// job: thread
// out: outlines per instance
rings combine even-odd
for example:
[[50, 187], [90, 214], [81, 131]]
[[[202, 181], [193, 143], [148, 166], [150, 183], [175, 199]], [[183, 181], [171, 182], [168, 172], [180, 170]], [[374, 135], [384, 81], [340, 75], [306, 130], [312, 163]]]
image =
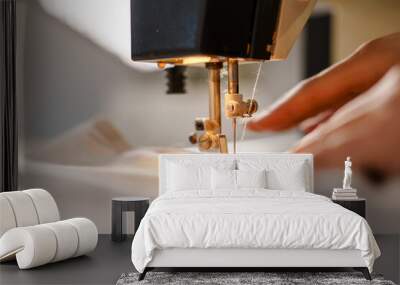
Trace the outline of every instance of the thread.
[[[260, 61], [255, 81], [253, 86], [251, 99], [254, 100], [259, 79], [264, 61]], [[245, 137], [246, 133], [247, 127], [248, 118], [243, 118], [244, 122], [241, 134], [241, 138], [240, 141], [243, 141]], [[249, 111], [250, 113], [251, 104], [249, 106]]]

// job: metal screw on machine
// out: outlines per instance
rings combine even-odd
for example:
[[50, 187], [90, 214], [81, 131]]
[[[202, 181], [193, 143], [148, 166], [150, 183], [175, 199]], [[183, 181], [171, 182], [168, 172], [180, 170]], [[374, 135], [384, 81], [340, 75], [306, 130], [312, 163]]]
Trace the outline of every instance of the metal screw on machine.
[[220, 71], [222, 67], [222, 62], [218, 61], [219, 62], [210, 62], [206, 63], [206, 67], [208, 70], [209, 98], [209, 117], [195, 119], [194, 127], [196, 132], [191, 134], [189, 138], [190, 143], [194, 144], [198, 144], [198, 148], [202, 151], [218, 151], [222, 153], [226, 153], [228, 152], [226, 135], [222, 134], [221, 115], [221, 107], [220, 84]]
[[211, 135], [208, 135], [207, 133], [202, 135], [201, 135], [198, 142], [200, 150], [209, 150], [213, 145], [213, 139]]
[[257, 111], [258, 107], [258, 103], [253, 99], [247, 99], [245, 102], [243, 99], [243, 95], [239, 94], [239, 74], [238, 59], [228, 59], [228, 92], [225, 96], [225, 114], [227, 117], [232, 119], [233, 135], [233, 145], [234, 153], [236, 153], [237, 129], [237, 118], [251, 117], [253, 113]]
[[188, 138], [190, 143], [192, 144], [196, 144], [198, 140], [197, 138], [197, 134], [196, 133], [192, 133]]
[[203, 151], [209, 150], [213, 149], [223, 153], [227, 153], [227, 146], [226, 148], [227, 143], [225, 135], [220, 133], [220, 126], [214, 119], [206, 118], [197, 118], [195, 121], [195, 128], [196, 132], [192, 133], [189, 137], [189, 141], [193, 144], [198, 144], [199, 149]]
[[234, 59], [228, 59], [228, 91], [225, 97], [225, 115], [229, 118], [236, 118], [251, 117], [253, 113], [257, 111], [258, 107], [258, 103], [253, 99], [248, 99], [244, 102], [243, 97], [239, 92], [239, 71], [238, 60]]

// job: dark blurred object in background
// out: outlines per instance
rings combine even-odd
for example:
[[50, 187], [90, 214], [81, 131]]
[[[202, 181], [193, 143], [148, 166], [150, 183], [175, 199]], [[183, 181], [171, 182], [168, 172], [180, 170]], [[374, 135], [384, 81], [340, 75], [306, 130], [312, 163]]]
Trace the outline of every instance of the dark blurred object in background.
[[17, 127], [16, 104], [16, 60], [15, 56], [16, 44], [16, 5], [15, 0], [2, 0], [0, 8], [0, 113], [1, 119], [0, 124], [1, 138], [0, 142], [1, 154], [0, 161], [1, 165], [0, 169], [0, 192], [7, 191], [13, 191], [17, 190], [18, 184], [18, 148]]
[[166, 69], [167, 87], [168, 88], [166, 92], [168, 94], [184, 94], [186, 93], [185, 86], [185, 81], [186, 77], [185, 75], [186, 67], [184, 66], [174, 66], [174, 67]]
[[324, 12], [319, 14], [313, 15], [309, 20], [305, 28], [305, 65], [304, 78], [308, 78], [314, 75], [327, 68], [331, 65], [331, 24], [332, 18], [330, 12]]

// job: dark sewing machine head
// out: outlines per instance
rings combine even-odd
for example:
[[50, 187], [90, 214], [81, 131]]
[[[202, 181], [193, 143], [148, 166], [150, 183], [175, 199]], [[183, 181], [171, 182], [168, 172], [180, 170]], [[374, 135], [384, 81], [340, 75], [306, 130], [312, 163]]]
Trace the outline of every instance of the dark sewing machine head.
[[209, 118], [197, 118], [194, 123], [197, 132], [188, 137], [193, 144], [198, 144], [200, 150], [220, 151], [224, 153], [228, 152], [226, 135], [222, 134], [221, 125], [220, 70], [225, 63], [228, 68], [228, 91], [225, 96], [224, 105], [225, 115], [233, 120], [236, 126], [236, 118], [247, 117], [251, 116], [258, 108], [257, 102], [251, 99], [243, 100], [243, 96], [239, 93], [238, 66], [240, 62], [248, 62], [270, 60], [281, 60], [287, 57], [296, 39], [303, 28], [314, 7], [316, 0], [131, 0], [132, 50], [132, 59], [136, 61], [146, 61], [157, 62], [161, 68], [169, 64], [177, 65], [204, 64], [209, 72]]

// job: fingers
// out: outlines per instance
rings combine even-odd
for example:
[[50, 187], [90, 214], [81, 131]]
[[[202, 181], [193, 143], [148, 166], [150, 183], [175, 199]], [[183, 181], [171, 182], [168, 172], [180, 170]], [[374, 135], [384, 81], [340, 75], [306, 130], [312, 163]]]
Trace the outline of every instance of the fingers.
[[[360, 120], [353, 125], [344, 128], [339, 130], [334, 134], [324, 135], [319, 137], [319, 144], [309, 144], [305, 143], [294, 148], [294, 152], [299, 153], [314, 153], [315, 169], [337, 168], [341, 168], [343, 164], [343, 159], [348, 156], [351, 156], [354, 162], [354, 168], [362, 171], [369, 170], [377, 170], [384, 176], [392, 175], [400, 173], [400, 151], [398, 147], [400, 141], [400, 137], [396, 132], [398, 128], [393, 121], [381, 124], [379, 123], [371, 125], [371, 119], [366, 118]], [[365, 132], [365, 128], [370, 130]], [[357, 133], [360, 135], [353, 135]]]
[[341, 108], [328, 120], [302, 139], [299, 144], [292, 149], [293, 152], [306, 153], [314, 153], [316, 168], [328, 168], [340, 166], [344, 157], [351, 155], [357, 162], [355, 167], [367, 169], [369, 168], [382, 169], [387, 173], [399, 173], [400, 169], [400, 150], [398, 146], [400, 143], [400, 133], [398, 127], [398, 123], [400, 119], [400, 67], [396, 67], [391, 70], [382, 80], [367, 92]]
[[312, 131], [316, 128], [321, 124], [326, 121], [334, 114], [334, 110], [327, 110], [311, 118], [304, 120], [299, 126], [300, 130], [301, 130], [306, 134], [310, 133]]
[[[287, 129], [295, 126], [307, 118], [315, 116], [321, 112], [331, 109], [334, 106], [341, 106], [365, 91], [378, 81], [391, 66], [400, 61], [400, 56], [396, 45], [400, 45], [400, 33], [373, 42], [362, 47], [351, 56], [323, 72], [302, 83], [291, 90], [282, 99], [258, 116], [248, 122], [248, 129], [255, 131], [277, 131]], [[396, 49], [396, 53], [392, 53], [392, 49]]]
[[364, 123], [362, 119], [359, 124], [355, 123], [341, 128], [336, 129], [332, 133], [317, 129], [304, 138], [299, 144], [292, 149], [293, 152], [298, 153], [313, 153], [314, 155], [315, 166], [317, 169], [324, 168], [333, 168], [338, 167], [343, 163], [343, 159], [347, 156], [352, 156], [354, 161], [360, 162], [363, 157], [362, 153], [359, 152], [359, 148], [363, 143], [361, 139], [351, 135], [351, 133], [358, 130], [357, 129]]

